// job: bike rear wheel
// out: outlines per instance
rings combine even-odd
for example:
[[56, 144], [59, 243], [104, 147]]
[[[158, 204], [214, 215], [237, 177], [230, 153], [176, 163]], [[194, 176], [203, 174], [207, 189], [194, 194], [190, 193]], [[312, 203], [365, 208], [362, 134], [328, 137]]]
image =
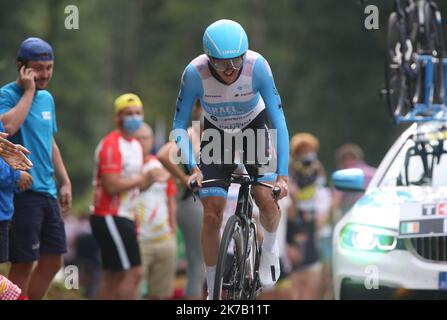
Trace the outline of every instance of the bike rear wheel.
[[434, 57], [438, 59], [438, 63], [435, 64], [433, 84], [433, 103], [440, 104], [444, 103], [444, 96], [445, 92], [444, 84], [445, 78], [443, 61], [444, 53], [444, 38], [441, 21], [441, 15], [435, 4], [431, 4], [426, 1], [424, 8], [425, 19], [424, 34], [424, 39], [423, 50]]
[[237, 216], [233, 215], [227, 221], [219, 248], [218, 260], [216, 268], [213, 297], [214, 300], [239, 300], [243, 299], [243, 277], [240, 270], [244, 258], [243, 245], [243, 228], [241, 219]]
[[403, 28], [400, 24], [397, 13], [393, 12], [389, 17], [387, 35], [387, 43], [385, 61], [385, 78], [386, 88], [385, 92], [389, 113], [396, 123], [397, 118], [406, 114], [413, 108], [412, 98], [414, 94], [413, 73], [411, 70], [412, 64], [409, 57], [404, 57], [412, 53], [409, 47], [411, 41], [407, 40], [407, 36], [402, 31]]

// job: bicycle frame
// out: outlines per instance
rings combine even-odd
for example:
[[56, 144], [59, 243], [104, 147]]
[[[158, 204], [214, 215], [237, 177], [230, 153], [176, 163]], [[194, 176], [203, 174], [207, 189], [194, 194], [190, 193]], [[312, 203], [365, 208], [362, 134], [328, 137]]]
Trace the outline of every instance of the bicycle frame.
[[[211, 182], [224, 182], [230, 184], [235, 183], [240, 185], [235, 213], [240, 224], [240, 229], [242, 241], [242, 256], [240, 261], [236, 261], [239, 267], [238, 272], [243, 278], [237, 284], [236, 291], [243, 296], [236, 296], [236, 300], [242, 297], [247, 297], [253, 300], [262, 289], [259, 282], [258, 270], [260, 258], [260, 252], [257, 241], [257, 233], [256, 225], [253, 221], [252, 211], [253, 207], [253, 201], [251, 191], [251, 185], [261, 185], [270, 188], [274, 188], [271, 185], [258, 181], [256, 176], [234, 174], [228, 179], [211, 179], [202, 182], [202, 185]], [[249, 261], [250, 271], [253, 271], [248, 279], [250, 287], [245, 287], [246, 281], [247, 261]], [[222, 242], [218, 248], [221, 255]]]

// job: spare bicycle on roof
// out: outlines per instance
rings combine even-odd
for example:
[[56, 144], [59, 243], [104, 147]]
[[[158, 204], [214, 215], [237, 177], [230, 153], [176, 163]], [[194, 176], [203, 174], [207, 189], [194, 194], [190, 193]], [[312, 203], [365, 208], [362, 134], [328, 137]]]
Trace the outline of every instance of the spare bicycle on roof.
[[442, 17], [437, 4], [434, 0], [394, 0], [394, 11], [390, 14], [388, 22], [385, 63], [385, 80], [386, 86], [383, 92], [386, 98], [390, 113], [395, 123], [440, 120], [447, 121], [447, 98], [445, 93], [447, 88], [445, 77], [447, 70], [447, 61], [445, 57], [444, 38], [442, 28]]

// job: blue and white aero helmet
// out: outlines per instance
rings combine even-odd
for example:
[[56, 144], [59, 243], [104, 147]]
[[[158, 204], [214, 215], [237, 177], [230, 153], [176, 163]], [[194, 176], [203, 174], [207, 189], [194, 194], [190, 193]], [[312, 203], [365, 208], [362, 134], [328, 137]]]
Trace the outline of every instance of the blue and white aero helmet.
[[231, 20], [223, 19], [215, 22], [208, 26], [203, 37], [203, 45], [205, 54], [217, 59], [230, 59], [243, 55], [248, 49], [248, 39], [246, 33], [240, 24]]

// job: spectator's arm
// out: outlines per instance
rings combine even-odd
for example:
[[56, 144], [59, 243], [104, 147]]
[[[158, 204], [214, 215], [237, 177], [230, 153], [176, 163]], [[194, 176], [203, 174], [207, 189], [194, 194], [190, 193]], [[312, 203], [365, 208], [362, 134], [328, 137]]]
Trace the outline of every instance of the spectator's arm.
[[167, 181], [167, 190], [166, 190], [168, 202], [167, 201], [168, 210], [169, 222], [172, 228], [173, 233], [176, 234], [177, 229], [176, 216], [177, 205], [176, 202], [176, 196], [175, 198], [177, 191], [173, 179], [171, 179]]
[[172, 228], [173, 233], [176, 234], [177, 229], [176, 216], [176, 211], [177, 209], [176, 198], [172, 196], [168, 198], [168, 211], [170, 222], [170, 224]]
[[52, 153], [53, 151], [53, 163], [57, 180], [60, 186], [58, 196], [62, 211], [64, 212], [68, 211], [71, 207], [72, 201], [72, 193], [71, 182], [70, 180], [64, 164], [62, 158], [60, 151], [53, 137]]
[[117, 173], [105, 173], [101, 175], [101, 183], [106, 192], [110, 195], [114, 195], [134, 188], [139, 187], [144, 183], [143, 175], [139, 175], [128, 177], [124, 177]]
[[71, 185], [71, 181], [70, 180], [64, 164], [62, 158], [59, 147], [57, 145], [53, 137], [53, 147], [52, 145], [53, 151], [52, 149], [53, 155], [53, 163], [55, 170], [57, 181], [58, 181], [60, 185]]
[[170, 160], [170, 153], [172, 152], [176, 152], [178, 151], [178, 147], [175, 142], [169, 142], [163, 146], [157, 153], [157, 157], [159, 160], [168, 171], [176, 178], [181, 181], [182, 184], [186, 184], [188, 179], [188, 175], [177, 165]]
[[12, 136], [19, 130], [26, 118], [29, 112], [34, 96], [34, 91], [25, 91], [19, 101], [15, 106], [11, 106], [10, 100], [5, 92], [0, 93], [0, 104], [2, 104], [2, 112], [4, 109], [4, 107], [8, 107], [9, 111], [4, 112], [1, 117], [5, 130], [8, 134]]
[[289, 220], [293, 220], [296, 218], [297, 210], [297, 202], [295, 197], [298, 190], [298, 187], [294, 179], [289, 179], [288, 186], [289, 184], [289, 198], [290, 200], [289, 205], [287, 209], [287, 216]]

